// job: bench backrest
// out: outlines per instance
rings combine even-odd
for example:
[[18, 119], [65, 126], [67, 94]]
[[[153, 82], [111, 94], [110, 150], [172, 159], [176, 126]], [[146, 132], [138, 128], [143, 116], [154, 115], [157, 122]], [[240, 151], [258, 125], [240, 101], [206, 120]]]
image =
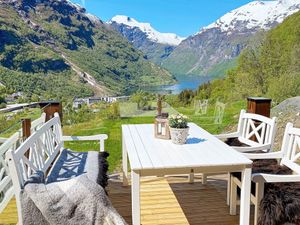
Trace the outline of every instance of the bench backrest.
[[288, 123], [286, 127], [282, 145], [282, 150], [284, 155], [281, 164], [288, 166], [291, 169], [298, 174], [300, 174], [300, 164], [299, 166], [300, 160], [300, 128], [296, 128], [290, 123]]
[[276, 117], [270, 118], [261, 115], [250, 113], [246, 113], [246, 111], [245, 110], [241, 110], [238, 126], [239, 137], [240, 141], [241, 141], [251, 146], [256, 142], [256, 143], [261, 145], [266, 144], [271, 144], [271, 146], [274, 142], [275, 135], [276, 129]]
[[[6, 162], [5, 161], [5, 154], [10, 150], [14, 151], [20, 146], [23, 141], [22, 129], [20, 129], [10, 137], [8, 138], [3, 139], [4, 141], [0, 147], [0, 213], [4, 210], [8, 203], [11, 199], [13, 197], [14, 193], [11, 176], [10, 175], [8, 166]], [[44, 112], [39, 119], [34, 120], [31, 124], [31, 133], [35, 132], [38, 129], [45, 123], [46, 115]]]
[[27, 139], [22, 143], [22, 145], [15, 150], [9, 150], [6, 154], [6, 160], [8, 163], [11, 176], [16, 193], [22, 190], [25, 182], [34, 172], [39, 171], [46, 173], [56, 158], [63, 148], [62, 132], [60, 119], [57, 113], [53, 118], [44, 124], [37, 130]]

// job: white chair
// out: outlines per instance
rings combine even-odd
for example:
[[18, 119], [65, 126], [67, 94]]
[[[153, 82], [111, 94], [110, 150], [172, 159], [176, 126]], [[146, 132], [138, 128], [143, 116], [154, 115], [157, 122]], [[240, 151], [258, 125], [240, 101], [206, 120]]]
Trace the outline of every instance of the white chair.
[[217, 138], [221, 139], [236, 138], [243, 144], [248, 146], [231, 146], [238, 151], [243, 152], [265, 151], [266, 152], [271, 149], [274, 142], [275, 135], [276, 129], [276, 117], [270, 118], [261, 115], [250, 113], [246, 113], [246, 110], [241, 110], [238, 125], [237, 131], [232, 133], [216, 135]]
[[[255, 217], [254, 219], [255, 225], [257, 224], [259, 213], [259, 204], [263, 197], [264, 193], [264, 183], [287, 182], [300, 182], [300, 165], [296, 163], [299, 162], [300, 156], [300, 128], [294, 128], [292, 124], [288, 123], [286, 127], [282, 145], [281, 150], [277, 152], [259, 153], [243, 153], [250, 159], [275, 159], [279, 160], [280, 164], [286, 166], [293, 171], [293, 175], [278, 175], [261, 173], [253, 174], [252, 176], [252, 180], [255, 184], [255, 194], [251, 194], [251, 201], [255, 206]], [[241, 184], [238, 178], [231, 176], [230, 207], [230, 212], [232, 215], [236, 215], [237, 195], [237, 187], [242, 185]]]
[[[253, 152], [258, 151], [269, 152], [272, 148], [276, 132], [277, 117], [270, 118], [260, 115], [251, 113], [247, 113], [245, 110], [241, 110], [238, 125], [237, 131], [232, 133], [216, 135], [216, 137], [220, 139], [237, 138], [239, 142], [240, 142], [246, 146], [231, 146], [236, 150], [240, 152]], [[227, 192], [227, 204], [230, 205], [230, 187], [231, 183], [230, 178], [232, 177], [228, 173]], [[202, 174], [202, 183], [205, 184], [207, 179], [206, 174]]]
[[195, 110], [195, 114], [198, 115], [205, 115], [207, 113], [208, 103], [208, 99], [204, 99], [206, 100], [195, 100], [194, 106]]

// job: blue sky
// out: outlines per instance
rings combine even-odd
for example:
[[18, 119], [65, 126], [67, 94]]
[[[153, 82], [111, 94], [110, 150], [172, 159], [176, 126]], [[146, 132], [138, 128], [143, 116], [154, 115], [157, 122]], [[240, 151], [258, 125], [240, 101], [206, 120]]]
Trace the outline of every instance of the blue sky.
[[98, 16], [102, 20], [107, 21], [115, 15], [126, 15], [132, 17], [141, 22], [149, 22], [156, 29], [161, 32], [170, 32], [175, 33], [181, 36], [188, 36], [199, 31], [201, 27], [208, 25], [229, 11], [252, 1], [250, 0], [71, 0], [84, 6], [88, 12]]

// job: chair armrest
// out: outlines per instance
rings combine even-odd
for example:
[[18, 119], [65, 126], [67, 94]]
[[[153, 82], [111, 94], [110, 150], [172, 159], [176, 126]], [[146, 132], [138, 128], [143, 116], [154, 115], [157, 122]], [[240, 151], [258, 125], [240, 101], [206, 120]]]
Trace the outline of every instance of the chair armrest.
[[[267, 150], [271, 149], [271, 144], [265, 144], [267, 145], [251, 146], [240, 147], [236, 146], [232, 146], [234, 149], [242, 153], [257, 151], [263, 150]], [[263, 152], [262, 154], [264, 154]]]
[[63, 136], [63, 141], [99, 141], [100, 143], [100, 152], [104, 152], [104, 140], [105, 140], [109, 137], [105, 134], [98, 134], [100, 135], [86, 136]]
[[239, 136], [239, 133], [238, 132], [235, 132], [231, 133], [223, 134], [213, 135], [219, 139], [221, 139], [234, 138]]
[[283, 157], [283, 153], [280, 151], [281, 152], [277, 152], [263, 153], [243, 153], [247, 158], [252, 159], [281, 159]]
[[262, 183], [271, 183], [288, 182], [300, 182], [300, 175], [279, 175], [269, 174], [260, 173], [256, 174], [253, 174], [252, 176], [252, 180], [253, 182]]

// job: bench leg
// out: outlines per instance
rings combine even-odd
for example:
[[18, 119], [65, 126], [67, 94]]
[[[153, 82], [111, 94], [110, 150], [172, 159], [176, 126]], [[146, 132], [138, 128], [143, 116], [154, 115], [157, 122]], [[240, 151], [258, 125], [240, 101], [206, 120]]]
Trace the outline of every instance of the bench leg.
[[254, 219], [254, 225], [257, 225], [259, 214], [259, 206], [264, 194], [264, 183], [256, 183], [255, 201], [254, 204], [255, 208]]
[[205, 184], [207, 184], [207, 174], [202, 174], [202, 182], [203, 186]]
[[132, 219], [133, 225], [139, 225], [141, 224], [140, 215], [140, 175], [139, 171], [133, 171], [131, 172], [132, 180], [132, 184], [131, 188], [132, 188], [131, 192], [132, 196]]
[[189, 183], [194, 183], [194, 170], [192, 169], [188, 177], [189, 181]]
[[128, 186], [128, 159], [127, 150], [125, 145], [124, 138], [122, 138], [122, 164], [123, 180], [123, 186]]

